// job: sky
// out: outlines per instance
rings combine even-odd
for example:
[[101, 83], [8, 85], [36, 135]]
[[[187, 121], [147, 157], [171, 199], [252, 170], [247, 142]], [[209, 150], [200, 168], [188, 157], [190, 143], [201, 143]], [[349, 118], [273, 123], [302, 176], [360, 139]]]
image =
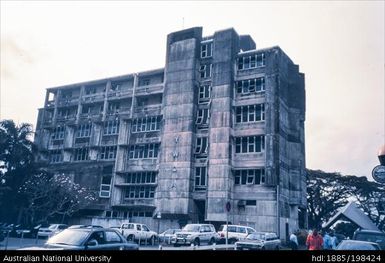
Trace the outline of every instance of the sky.
[[306, 160], [307, 168], [371, 177], [371, 170], [378, 164], [377, 151], [385, 143], [384, 32], [384, 1], [225, 1], [198, 1], [194, 2], [160, 1], [136, 2], [132, 1], [7, 1], [1, 0], [1, 42], [0, 119], [12, 119], [19, 123], [26, 122], [36, 125], [37, 109], [43, 106], [46, 88], [164, 67], [166, 50], [166, 38], [169, 33], [191, 27], [202, 26], [204, 35], [210, 35], [219, 30], [233, 27], [239, 34], [251, 34], [257, 45], [257, 49], [279, 45], [305, 74], [306, 90]]

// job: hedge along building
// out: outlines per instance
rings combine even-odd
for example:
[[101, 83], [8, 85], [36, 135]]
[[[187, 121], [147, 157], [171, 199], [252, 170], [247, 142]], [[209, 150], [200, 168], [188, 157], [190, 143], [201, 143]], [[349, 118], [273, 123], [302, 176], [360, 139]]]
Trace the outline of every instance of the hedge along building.
[[[36, 141], [40, 150], [40, 158], [52, 172], [69, 175], [74, 182], [89, 187], [98, 193], [99, 199], [72, 219], [78, 223], [93, 223], [115, 225], [127, 220], [146, 223], [152, 228], [163, 230], [181, 226], [187, 223], [210, 222], [218, 226], [228, 219], [231, 223], [251, 226], [260, 231], [278, 232], [282, 238], [295, 229], [306, 226], [306, 186], [304, 136], [305, 104], [304, 74], [279, 47], [256, 49], [255, 41], [248, 35], [238, 35], [234, 28], [215, 32], [212, 36], [202, 37], [202, 27], [196, 27], [168, 34], [165, 68], [47, 89], [44, 107], [39, 110], [36, 134]], [[226, 213], [226, 202], [231, 203], [231, 211]]]

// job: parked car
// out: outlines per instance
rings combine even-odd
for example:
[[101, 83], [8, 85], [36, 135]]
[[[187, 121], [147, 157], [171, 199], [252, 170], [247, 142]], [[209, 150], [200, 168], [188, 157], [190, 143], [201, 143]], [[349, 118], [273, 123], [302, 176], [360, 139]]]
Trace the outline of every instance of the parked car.
[[150, 230], [147, 226], [143, 224], [133, 223], [123, 223], [120, 228], [120, 231], [123, 236], [129, 241], [133, 241], [138, 242], [146, 241], [152, 244], [154, 244], [154, 243], [157, 238], [157, 233], [153, 231]]
[[167, 230], [160, 234], [159, 235], [159, 242], [164, 242], [170, 244], [171, 244], [171, 243], [172, 238], [176, 235], [174, 234], [181, 231], [181, 229], [167, 229]]
[[68, 227], [69, 229], [82, 228], [103, 228], [102, 226], [96, 225], [72, 225]]
[[356, 240], [342, 240], [340, 244], [337, 246], [336, 250], [380, 250], [380, 248], [378, 244], [373, 242], [360, 241]]
[[235, 249], [238, 250], [279, 250], [281, 245], [281, 241], [275, 233], [263, 232], [256, 232], [247, 236], [246, 239], [241, 240], [235, 243]]
[[204, 243], [211, 245], [215, 243], [219, 240], [219, 236], [212, 224], [187, 224], [181, 231], [176, 233], [172, 239], [172, 243], [175, 247], [182, 245], [189, 245], [194, 244], [192, 245], [198, 246]]
[[51, 237], [57, 234], [67, 228], [69, 227], [65, 224], [52, 224], [45, 228], [46, 227], [41, 227], [38, 232], [38, 237]]
[[354, 231], [353, 240], [358, 240], [362, 241], [373, 242], [378, 244], [382, 250], [385, 250], [385, 233], [380, 231], [366, 230], [360, 230], [362, 229]]
[[227, 229], [228, 241], [229, 244], [233, 244], [241, 239], [245, 239], [248, 235], [253, 233], [257, 231], [256, 230], [250, 227], [238, 225], [221, 225], [218, 232], [220, 238], [219, 241], [221, 243], [225, 243], [226, 241], [226, 231]]
[[[51, 249], [60, 250], [138, 250], [139, 246], [136, 244], [127, 242], [127, 241], [118, 231], [110, 229], [98, 228], [68, 228], [59, 233], [52, 237], [45, 243], [44, 247], [39, 249], [46, 250], [53, 250]], [[22, 250], [34, 250], [39, 248], [30, 247], [32, 248], [25, 248]]]
[[341, 243], [340, 242], [346, 239], [346, 236], [342, 234], [338, 233], [333, 234], [335, 235], [336, 239], [336, 244], [337, 246]]

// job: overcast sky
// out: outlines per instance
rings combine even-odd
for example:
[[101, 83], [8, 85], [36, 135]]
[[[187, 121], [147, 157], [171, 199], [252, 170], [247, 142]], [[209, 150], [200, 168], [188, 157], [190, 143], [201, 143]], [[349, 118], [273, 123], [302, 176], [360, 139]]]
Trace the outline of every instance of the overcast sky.
[[306, 125], [306, 154], [308, 168], [348, 174], [371, 176], [371, 169], [378, 164], [377, 149], [385, 143], [384, 44], [384, 1], [343, 1], [339, 2], [315, 1], [234, 2], [228, 1], [206, 2], [202, 1], [196, 2], [157, 1], [153, 2], [97, 1], [72, 2], [62, 1], [21, 2], [1, 1], [1, 119], [13, 119], [18, 122], [36, 123], [37, 109], [44, 104], [45, 88], [164, 67], [165, 59], [166, 37], [168, 33], [190, 27], [202, 26], [204, 35], [211, 35], [217, 30], [233, 27], [239, 34], [250, 34], [259, 48], [279, 45], [305, 73], [307, 102]]

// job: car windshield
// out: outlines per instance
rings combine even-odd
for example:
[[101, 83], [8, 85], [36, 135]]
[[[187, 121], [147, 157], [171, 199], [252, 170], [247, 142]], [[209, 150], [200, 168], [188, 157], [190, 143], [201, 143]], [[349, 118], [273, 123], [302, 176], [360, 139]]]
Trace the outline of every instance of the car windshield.
[[61, 244], [77, 246], [82, 244], [89, 234], [89, 231], [83, 230], [67, 229], [52, 237], [47, 241], [47, 244]]
[[56, 223], [55, 225], [51, 225], [47, 228], [50, 229], [53, 230], [51, 229], [56, 229], [57, 227]]
[[380, 243], [385, 243], [385, 235], [379, 234], [364, 233], [360, 233], [356, 235], [355, 239], [358, 240], [371, 242]]
[[219, 229], [219, 231], [224, 231], [224, 225], [221, 225]]
[[197, 225], [187, 225], [181, 230], [184, 232], [199, 232], [199, 227], [201, 226]]
[[352, 242], [344, 242], [337, 248], [340, 250], [377, 250], [377, 248], [371, 244], [366, 243]]
[[251, 233], [253, 234], [249, 234], [247, 237], [247, 239], [256, 240], [264, 240], [265, 238], [265, 234], [257, 233]]

